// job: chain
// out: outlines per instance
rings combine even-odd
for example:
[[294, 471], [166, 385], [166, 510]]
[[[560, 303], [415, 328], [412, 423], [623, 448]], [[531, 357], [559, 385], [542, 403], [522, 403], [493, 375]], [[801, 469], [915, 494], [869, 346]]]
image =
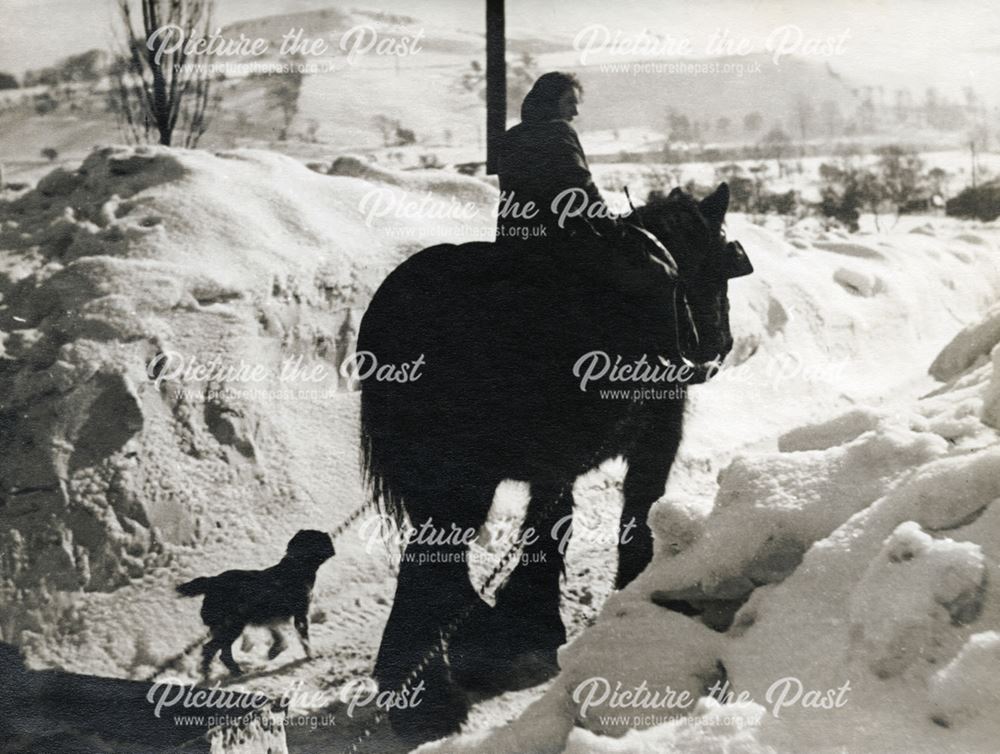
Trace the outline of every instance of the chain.
[[[336, 542], [339, 537], [368, 510], [375, 506], [375, 500], [368, 500], [356, 508], [351, 514], [332, 530], [328, 532], [332, 542]], [[184, 657], [203, 641], [205, 637], [201, 637], [194, 640], [178, 653], [169, 658], [155, 668], [153, 672], [145, 678], [144, 682], [151, 683], [165, 670]], [[315, 503], [315, 499], [307, 489], [299, 488]]]
[[[476, 608], [476, 603], [469, 603], [440, 631], [440, 637], [412, 669], [399, 687], [398, 695], [405, 695], [426, 669], [445, 649], [450, 641]], [[521, 548], [521, 543], [518, 538], [505, 552], [490, 572], [478, 591], [479, 597], [485, 598], [490, 588]], [[632, 400], [624, 416], [616, 424], [606, 440], [594, 454], [588, 468], [595, 466], [605, 454], [621, 429], [627, 425], [640, 402]], [[359, 506], [336, 527], [328, 532], [332, 541], [336, 541], [363, 513], [376, 505], [372, 498]], [[360, 747], [387, 718], [387, 714], [379, 709], [373, 717], [372, 724], [351, 744], [350, 753], [356, 754]], [[180, 652], [167, 660], [155, 669], [145, 680], [151, 683], [164, 670], [185, 656], [204, 639], [198, 637]], [[566, 494], [572, 491], [575, 479], [564, 483], [555, 497], [544, 505], [541, 511], [541, 519], [545, 520]], [[494, 596], [504, 587], [506, 579], [494, 589]], [[635, 444], [634, 434], [633, 439], [625, 453]], [[315, 498], [303, 488], [304, 492], [315, 502]]]

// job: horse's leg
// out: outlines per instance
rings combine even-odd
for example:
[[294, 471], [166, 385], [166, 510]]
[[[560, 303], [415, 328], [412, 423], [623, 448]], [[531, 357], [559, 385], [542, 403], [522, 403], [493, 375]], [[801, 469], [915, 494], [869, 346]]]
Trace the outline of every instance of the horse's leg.
[[[390, 710], [390, 720], [396, 733], [409, 743], [414, 745], [455, 733], [467, 717], [469, 706], [465, 695], [456, 688], [445, 665], [441, 646], [441, 631], [469, 599], [466, 588], [471, 591], [467, 576], [466, 551], [462, 548], [410, 543], [403, 552], [392, 610], [383, 634], [374, 672], [380, 691], [401, 692], [406, 683], [406, 694], [399, 696], [399, 700], [410, 699], [420, 704], [407, 708]], [[417, 675], [412, 675], [422, 664], [424, 669]]]
[[[374, 671], [381, 691], [399, 692], [405, 683], [409, 692], [398, 700], [410, 704], [389, 710], [390, 723], [397, 734], [413, 745], [455, 733], [467, 717], [469, 706], [467, 698], [453, 680], [441, 639], [452, 623], [469, 611], [475, 611], [479, 599], [469, 582], [467, 542], [456, 543], [454, 534], [446, 543], [417, 536], [408, 544], [402, 556], [394, 601], [383, 635]], [[469, 490], [461, 492], [445, 491], [433, 496], [422, 493], [420, 502], [412, 498], [406, 503], [412, 525], [418, 533], [424, 528], [435, 536], [452, 533], [452, 522], [461, 530], [477, 530], [485, 518], [493, 492], [481, 494], [485, 501], [467, 499]], [[456, 635], [463, 630], [459, 624]]]
[[619, 526], [618, 550], [619, 558], [615, 587], [621, 590], [644, 570], [653, 557], [652, 533], [647, 524], [647, 517], [651, 505], [664, 494], [668, 477], [681, 439], [680, 407], [675, 421], [661, 419], [654, 426], [646, 428], [627, 458], [628, 468], [624, 482], [624, 503]]
[[562, 575], [564, 547], [572, 522], [572, 492], [570, 484], [536, 484], [532, 485], [531, 498], [521, 531], [525, 539], [519, 562], [498, 594], [486, 636], [488, 642], [478, 677], [464, 680], [472, 687], [487, 691], [502, 691], [536, 685], [558, 673], [557, 649], [566, 642], [566, 632], [560, 614], [560, 579]]

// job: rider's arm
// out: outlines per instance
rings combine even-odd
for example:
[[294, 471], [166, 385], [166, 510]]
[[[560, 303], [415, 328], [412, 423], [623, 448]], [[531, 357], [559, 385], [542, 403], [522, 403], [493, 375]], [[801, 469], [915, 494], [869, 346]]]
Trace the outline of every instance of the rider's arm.
[[[582, 146], [574, 129], [566, 121], [553, 121], [553, 140], [550, 155], [553, 182], [559, 184], [559, 190], [570, 188], [581, 188], [587, 193], [588, 205], [599, 203], [602, 207], [602, 215], [609, 214], [603, 198], [592, 177]], [[606, 232], [614, 228], [616, 224], [613, 219], [605, 217], [592, 217], [588, 214], [590, 221], [599, 231]]]

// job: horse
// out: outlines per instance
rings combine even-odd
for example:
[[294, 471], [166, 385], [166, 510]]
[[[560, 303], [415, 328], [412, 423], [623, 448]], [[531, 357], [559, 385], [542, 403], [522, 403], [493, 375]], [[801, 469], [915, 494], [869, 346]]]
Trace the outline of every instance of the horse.
[[[551, 532], [573, 514], [572, 481], [612, 457], [627, 460], [615, 587], [626, 587], [651, 561], [654, 543], [646, 521], [649, 508], [662, 495], [680, 441], [687, 385], [705, 379], [704, 364], [721, 363], [734, 344], [729, 327], [728, 280], [753, 271], [739, 243], [726, 241], [724, 226], [730, 191], [724, 183], [700, 202], [679, 189], [652, 198], [631, 216], [655, 242], [616, 250], [605, 243], [526, 244], [520, 248], [488, 243], [432, 246], [411, 256], [387, 276], [374, 295], [360, 325], [356, 355], [369, 361], [361, 386], [361, 453], [367, 486], [384, 515], [413, 532], [434, 531], [437, 536], [409, 537], [401, 556], [397, 587], [373, 672], [381, 690], [416, 682], [413, 670], [420, 666], [421, 704], [390, 712], [392, 727], [405, 739], [416, 744], [455, 733], [468, 715], [468, 689], [498, 691], [532, 685], [558, 672], [555, 652], [567, 639], [558, 607], [564, 548]], [[476, 594], [468, 578], [468, 538], [452, 535], [478, 531], [487, 519], [497, 485], [508, 479], [529, 483], [530, 500], [521, 529], [526, 535], [519, 563], [499, 590], [492, 608]], [[655, 394], [621, 381], [624, 373], [658, 380]], [[673, 369], [667, 382], [656, 371]]]

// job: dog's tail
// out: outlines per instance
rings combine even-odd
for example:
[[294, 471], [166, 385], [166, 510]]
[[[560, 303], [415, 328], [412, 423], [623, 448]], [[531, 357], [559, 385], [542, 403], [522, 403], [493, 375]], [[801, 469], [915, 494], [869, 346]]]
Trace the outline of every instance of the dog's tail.
[[209, 586], [211, 578], [207, 577], [200, 577], [181, 584], [176, 587], [176, 591], [182, 596], [189, 597], [205, 594]]

